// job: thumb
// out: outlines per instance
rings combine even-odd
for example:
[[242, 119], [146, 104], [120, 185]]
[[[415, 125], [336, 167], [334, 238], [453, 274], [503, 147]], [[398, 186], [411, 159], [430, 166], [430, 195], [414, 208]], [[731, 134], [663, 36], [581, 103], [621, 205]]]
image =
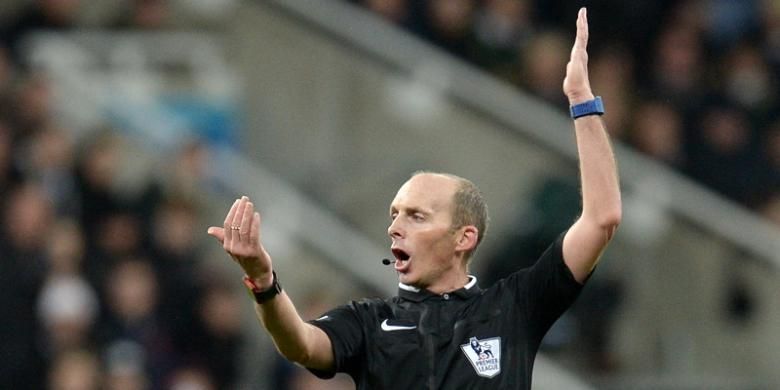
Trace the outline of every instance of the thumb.
[[224, 228], [212, 226], [208, 228], [207, 233], [208, 234], [214, 237], [221, 243], [223, 243], [225, 235], [224, 234]]

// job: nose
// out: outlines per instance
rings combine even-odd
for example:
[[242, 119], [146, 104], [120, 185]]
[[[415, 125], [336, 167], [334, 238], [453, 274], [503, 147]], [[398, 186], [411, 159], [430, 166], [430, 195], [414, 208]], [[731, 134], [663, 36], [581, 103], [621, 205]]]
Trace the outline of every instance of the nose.
[[401, 225], [401, 221], [400, 223], [401, 218], [395, 218], [391, 223], [388, 228], [387, 232], [390, 237], [393, 238], [402, 238], [403, 236], [403, 231]]

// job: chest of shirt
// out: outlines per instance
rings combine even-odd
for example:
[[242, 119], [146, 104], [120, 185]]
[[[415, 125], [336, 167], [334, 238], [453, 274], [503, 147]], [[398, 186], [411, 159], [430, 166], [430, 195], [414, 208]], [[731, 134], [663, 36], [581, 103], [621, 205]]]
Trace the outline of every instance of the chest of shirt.
[[477, 298], [468, 301], [435, 298], [420, 302], [402, 302], [397, 305], [390, 305], [377, 313], [371, 320], [376, 326], [366, 329], [366, 372], [370, 374], [365, 380], [375, 388], [387, 388], [381, 384], [392, 383], [392, 388], [492, 388], [508, 380], [502, 370], [507, 364], [533, 355], [535, 347], [526, 335], [521, 316], [511, 306], [502, 308], [497, 302], [486, 302]]

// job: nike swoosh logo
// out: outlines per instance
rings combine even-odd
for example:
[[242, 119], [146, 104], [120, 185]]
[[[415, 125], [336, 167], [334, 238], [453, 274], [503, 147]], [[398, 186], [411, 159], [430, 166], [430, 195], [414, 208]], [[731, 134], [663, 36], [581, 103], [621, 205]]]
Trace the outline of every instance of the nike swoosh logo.
[[324, 315], [320, 317], [315, 320], [316, 321], [330, 320], [329, 319], [331, 318], [327, 315]]
[[416, 328], [418, 326], [411, 326], [391, 325], [387, 324], [388, 319], [385, 319], [381, 324], [381, 329], [384, 331], [390, 331], [407, 330], [411, 330]]

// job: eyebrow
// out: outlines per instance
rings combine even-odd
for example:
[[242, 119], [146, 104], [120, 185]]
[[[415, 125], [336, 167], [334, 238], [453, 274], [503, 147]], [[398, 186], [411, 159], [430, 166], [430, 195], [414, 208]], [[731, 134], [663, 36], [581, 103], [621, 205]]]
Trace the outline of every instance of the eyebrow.
[[[433, 212], [433, 210], [426, 210], [419, 207], [415, 207], [414, 206], [410, 207], [402, 208], [407, 214], [421, 213], [425, 215], [431, 215]], [[390, 216], [391, 215], [395, 212], [399, 212], [400, 210], [394, 206], [391, 206], [389, 212]]]

